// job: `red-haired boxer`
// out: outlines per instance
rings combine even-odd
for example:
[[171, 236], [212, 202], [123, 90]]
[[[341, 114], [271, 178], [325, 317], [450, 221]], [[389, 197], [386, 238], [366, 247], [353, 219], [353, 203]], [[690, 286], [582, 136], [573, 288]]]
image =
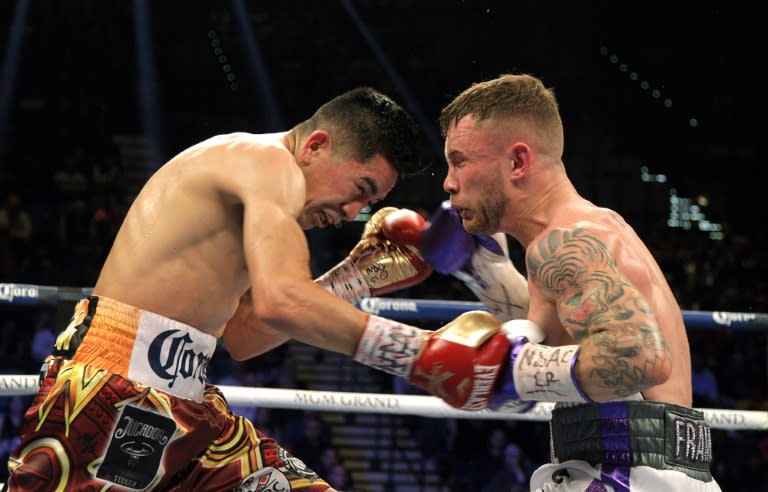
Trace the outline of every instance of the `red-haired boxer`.
[[467, 232], [478, 235], [505, 232], [525, 246], [529, 301], [527, 320], [512, 320], [503, 325], [511, 346], [505, 369], [490, 401], [491, 409], [522, 401], [557, 402], [551, 422], [553, 462], [540, 467], [531, 477], [530, 490], [556, 492], [721, 490], [709, 470], [712, 457], [710, 431], [701, 412], [692, 409], [690, 350], [680, 308], [655, 259], [633, 229], [615, 211], [601, 208], [580, 196], [568, 177], [562, 158], [564, 147], [563, 129], [555, 94], [534, 76], [509, 74], [470, 86], [443, 108], [440, 118], [448, 169], [443, 185]]

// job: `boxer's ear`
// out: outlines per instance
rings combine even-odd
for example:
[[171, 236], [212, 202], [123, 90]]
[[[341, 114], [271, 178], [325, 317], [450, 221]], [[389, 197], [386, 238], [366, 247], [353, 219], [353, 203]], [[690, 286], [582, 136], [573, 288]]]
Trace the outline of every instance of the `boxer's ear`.
[[518, 178], [523, 176], [529, 171], [532, 158], [532, 152], [530, 147], [525, 142], [517, 141], [510, 145], [507, 152], [507, 156], [509, 160], [509, 168], [513, 178]]
[[330, 146], [330, 135], [328, 131], [324, 130], [314, 130], [304, 141], [301, 148], [300, 155], [303, 161], [308, 163], [311, 162], [313, 156], [321, 150]]

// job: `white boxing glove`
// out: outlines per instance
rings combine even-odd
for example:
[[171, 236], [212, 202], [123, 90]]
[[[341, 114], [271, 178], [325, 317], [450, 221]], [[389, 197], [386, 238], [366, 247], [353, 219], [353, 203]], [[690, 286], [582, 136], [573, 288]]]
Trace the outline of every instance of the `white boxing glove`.
[[[535, 323], [527, 319], [515, 319], [503, 323], [500, 330], [506, 335], [511, 344], [510, 353], [510, 358], [513, 359], [517, 349], [527, 343], [541, 343], [545, 340], [545, 335], [542, 329]], [[524, 401], [514, 398], [510, 398], [506, 393], [503, 380], [497, 395], [495, 395], [491, 402], [491, 407], [498, 412], [509, 413], [524, 413], [531, 409], [536, 403], [536, 401]], [[512, 359], [510, 363], [515, 363]]]
[[[454, 276], [464, 282], [467, 286], [501, 321], [516, 320], [527, 316], [529, 301], [527, 280], [515, 267], [509, 258], [507, 240], [505, 233], [497, 233], [491, 236], [481, 237], [478, 241], [469, 263], [463, 269], [453, 272]], [[495, 252], [490, 249], [491, 241], [495, 241], [503, 253]]]
[[527, 319], [515, 319], [503, 323], [501, 327], [501, 331], [506, 334], [509, 340], [516, 339], [522, 337], [526, 338], [526, 342], [537, 343], [543, 343], [546, 337], [542, 328], [532, 321]]

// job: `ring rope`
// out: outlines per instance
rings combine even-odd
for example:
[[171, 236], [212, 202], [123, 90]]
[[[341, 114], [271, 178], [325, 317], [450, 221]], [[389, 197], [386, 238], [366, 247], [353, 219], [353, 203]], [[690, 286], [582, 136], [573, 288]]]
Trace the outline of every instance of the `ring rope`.
[[[440, 399], [432, 396], [364, 393], [229, 386], [219, 386], [231, 405], [324, 411], [371, 413], [384, 413], [443, 418], [495, 419], [549, 421], [554, 404], [542, 402], [524, 414], [487, 411], [471, 412], [454, 409]], [[487, 308], [479, 302], [372, 297], [363, 299], [357, 307], [367, 312], [404, 321], [422, 319], [438, 320], [451, 319], [467, 311]], [[0, 283], [0, 306], [25, 307], [54, 307], [61, 301], [74, 302], [91, 293], [92, 288], [78, 287], [62, 287], [30, 284]], [[755, 331], [768, 330], [768, 313], [755, 313], [712, 311], [683, 311], [683, 317], [687, 328], [724, 329]], [[768, 412], [743, 410], [701, 408], [711, 428], [738, 430], [768, 430]], [[0, 375], [0, 396], [29, 395], [36, 393], [39, 375]]]
[[[416, 320], [441, 320], [452, 319], [469, 310], [487, 310], [484, 304], [477, 302], [374, 297], [364, 299], [357, 305], [363, 311], [403, 321]], [[83, 287], [62, 287], [28, 284], [0, 283], [0, 306], [25, 307], [55, 307], [59, 301], [77, 301], [84, 296], [89, 295], [92, 289]], [[716, 329], [730, 329], [742, 331], [768, 331], [768, 313], [733, 312], [717, 311], [701, 311], [683, 310], [682, 314], [687, 328]]]
[[[369, 393], [328, 391], [219, 385], [230, 406], [254, 406], [279, 409], [291, 409], [317, 411], [386, 414], [444, 418], [544, 421], [550, 421], [553, 403], [541, 402], [525, 413], [506, 413], [499, 411], [484, 410], [475, 412], [458, 410], [436, 397], [420, 395], [383, 394]], [[768, 430], [768, 412], [745, 410], [700, 408], [711, 427], [715, 429], [740, 430]], [[0, 375], [0, 396], [28, 395], [36, 393], [38, 383], [38, 375]]]

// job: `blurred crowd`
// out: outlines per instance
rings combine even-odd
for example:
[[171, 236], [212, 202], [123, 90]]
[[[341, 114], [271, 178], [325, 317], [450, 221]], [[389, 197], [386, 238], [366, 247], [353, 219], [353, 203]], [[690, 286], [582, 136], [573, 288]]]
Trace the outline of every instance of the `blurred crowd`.
[[[74, 144], [66, 148], [57, 168], [45, 176], [17, 173], [0, 175], [0, 282], [86, 287], [93, 285], [135, 191], [124, 177], [120, 153], [108, 142], [95, 148]], [[408, 419], [408, 429], [419, 444], [423, 459], [436, 469], [449, 490], [472, 490], [490, 492], [527, 490], [527, 480], [533, 470], [548, 459], [548, 427], [535, 422], [437, 419], [415, 417]], [[714, 241], [698, 231], [669, 228], [662, 220], [640, 232], [661, 264], [684, 310], [768, 313], [768, 281], [765, 252], [750, 236], [729, 230], [722, 241]], [[695, 407], [768, 410], [766, 351], [768, 339], [764, 331], [688, 330], [692, 348]], [[320, 414], [252, 407], [237, 409], [343, 491], [355, 491], [352, 476], [332, 443], [330, 427]], [[67, 314], [52, 310], [5, 307], [0, 318], [0, 371], [7, 374], [36, 374]], [[758, 482], [768, 464], [768, 436], [765, 431], [743, 432], [716, 430], [713, 434], [716, 477], [725, 490], [760, 490]], [[280, 348], [251, 361], [236, 363], [222, 353], [213, 358], [219, 362], [208, 371], [213, 383], [286, 388], [307, 386], [296, 375], [286, 349]], [[355, 222], [334, 230], [308, 231], [307, 236], [314, 255], [312, 269], [319, 274], [344, 256], [358, 239], [363, 222]], [[22, 414], [29, 402], [29, 397], [0, 397], [0, 464], [4, 462], [17, 440]], [[452, 277], [433, 274], [425, 283], [396, 295], [419, 299], [474, 300], [468, 290]], [[414, 388], [391, 383], [369, 391], [419, 392]], [[522, 249], [510, 239], [512, 260], [522, 269]], [[394, 205], [408, 205], [408, 195], [402, 195]], [[424, 320], [424, 326], [437, 328], [439, 320]], [[8, 472], [0, 466], [0, 483]], [[38, 186], [27, 186], [32, 179]], [[430, 210], [420, 209], [428, 217]]]
[[[566, 165], [573, 181], [586, 197], [622, 213], [647, 243], [661, 265], [683, 310], [768, 313], [768, 247], [759, 217], [766, 217], [759, 199], [764, 183], [734, 172], [701, 172], [727, 162], [731, 169], [752, 169], [763, 154], [753, 150], [754, 118], [738, 117], [746, 105], [737, 96], [753, 97], [758, 90], [752, 42], [743, 41], [762, 24], [717, 19], [716, 30], [686, 18], [713, 46], [683, 35], [686, 57], [675, 55], [673, 39], [661, 30], [666, 20], [677, 34], [684, 25], [638, 3], [652, 18], [656, 36], [634, 36], [628, 27], [643, 22], [607, 22], [599, 13], [574, 3], [578, 18], [562, 5], [533, 14], [538, 2], [495, 2], [493, 8], [471, 2], [442, 2], [437, 10], [431, 2], [366, 0], [354, 3], [385, 51], [410, 80], [415, 96], [431, 120], [447, 96], [481, 74], [492, 76], [515, 66], [557, 83], [567, 134]], [[280, 107], [285, 121], [300, 121], [315, 104], [340, 88], [374, 82], [394, 95], [399, 82], [361, 40], [340, 5], [286, 9], [283, 2], [253, 2], [250, 13], [275, 89], [261, 94], [262, 79], [247, 79], [252, 52], [243, 48], [240, 18], [227, 3], [186, 2], [181, 23], [177, 6], [162, 2], [152, 3], [155, 68], [157, 79], [148, 86], [162, 96], [155, 102], [138, 99], [134, 13], [140, 2], [69, 1], [0, 3], [0, 23], [10, 41], [13, 26], [24, 31], [17, 84], [4, 92], [8, 119], [0, 141], [0, 282], [83, 287], [92, 286], [135, 193], [152, 165], [133, 155], [129, 161], [114, 137], [146, 134], [147, 119], [168, 130], [161, 136], [162, 150], [179, 149], [218, 132], [273, 130], [269, 110]], [[405, 424], [424, 458], [445, 483], [445, 492], [523, 492], [532, 470], [549, 459], [548, 427], [538, 422], [411, 418]], [[768, 411], [768, 332], [721, 329], [690, 329], [695, 407]], [[322, 414], [245, 406], [238, 409], [343, 492], [361, 492], [332, 437], [332, 427]], [[676, 185], [723, 190], [731, 205], [752, 195], [756, 207], [743, 214], [722, 214], [723, 240], [713, 241], [703, 231], [667, 227], [669, 185], [640, 183], [640, 161], [622, 150], [622, 142], [653, 157], [653, 172], [667, 172]], [[0, 374], [36, 374], [73, 307], [63, 302], [56, 310], [0, 306]], [[596, 36], [583, 29], [587, 25], [601, 24], [601, 32], [621, 31], [606, 39], [638, 41], [638, 54], [678, 65], [693, 83], [667, 81], [687, 96], [663, 115], [653, 112], [658, 105], [636, 89], [614, 65], [596, 56]], [[724, 491], [767, 490], [768, 431], [713, 431], [714, 473]], [[221, 349], [208, 371], [212, 383], [277, 388], [306, 388], [286, 345], [247, 362], [233, 362]], [[362, 221], [336, 229], [308, 231], [315, 273], [319, 275], [348, 253], [359, 237]], [[427, 217], [443, 197], [434, 173], [397, 186], [386, 205], [417, 208]], [[0, 483], [7, 479], [6, 458], [18, 441], [19, 427], [30, 396], [0, 397]], [[421, 285], [395, 295], [417, 299], [475, 300], [465, 286], [451, 277], [434, 274]], [[686, 136], [676, 126], [675, 108], [696, 104], [698, 91], [709, 106], [717, 103], [721, 112], [702, 120], [701, 137]], [[489, 47], [510, 46], [505, 16], [520, 18], [547, 17], [547, 30], [531, 22], [516, 25], [526, 49], [510, 49], [508, 57]], [[364, 388], [371, 392], [419, 392], [399, 381], [380, 377], [381, 387]], [[707, 76], [684, 67], [700, 51]], [[743, 57], [748, 76], [718, 64], [724, 60], [738, 61]], [[523, 269], [522, 250], [510, 239], [512, 260]], [[19, 23], [15, 5], [29, 5], [30, 17]], [[551, 34], [574, 24], [580, 32], [564, 38]], [[10, 81], [13, 65], [9, 42], [4, 73]], [[422, 320], [419, 325], [436, 329], [442, 320]], [[739, 90], [728, 90], [727, 80], [737, 80]], [[663, 52], [651, 51], [654, 40], [662, 44]], [[618, 9], [602, 10], [612, 20]]]

